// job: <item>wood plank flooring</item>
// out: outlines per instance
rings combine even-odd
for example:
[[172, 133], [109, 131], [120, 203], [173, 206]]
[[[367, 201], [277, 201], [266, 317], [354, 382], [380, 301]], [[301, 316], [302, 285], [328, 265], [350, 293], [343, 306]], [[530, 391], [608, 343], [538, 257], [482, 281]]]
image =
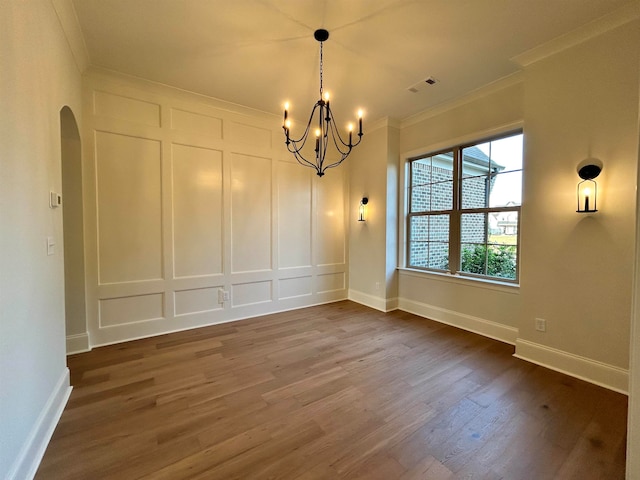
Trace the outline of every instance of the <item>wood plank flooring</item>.
[[624, 479], [627, 397], [517, 359], [511, 346], [402, 312], [383, 313], [346, 301], [115, 345], [68, 357], [74, 389], [36, 476], [38, 480], [75, 479], [386, 479], [528, 479]]

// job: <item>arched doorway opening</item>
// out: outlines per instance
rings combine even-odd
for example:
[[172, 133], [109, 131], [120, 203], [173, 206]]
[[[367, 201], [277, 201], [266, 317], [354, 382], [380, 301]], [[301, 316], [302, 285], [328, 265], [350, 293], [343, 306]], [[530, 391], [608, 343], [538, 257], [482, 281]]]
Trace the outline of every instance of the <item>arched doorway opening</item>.
[[73, 113], [69, 107], [65, 106], [60, 110], [61, 142], [62, 196], [64, 261], [65, 301], [65, 319], [67, 354], [89, 350], [86, 315], [85, 280], [83, 214], [81, 144], [79, 130]]

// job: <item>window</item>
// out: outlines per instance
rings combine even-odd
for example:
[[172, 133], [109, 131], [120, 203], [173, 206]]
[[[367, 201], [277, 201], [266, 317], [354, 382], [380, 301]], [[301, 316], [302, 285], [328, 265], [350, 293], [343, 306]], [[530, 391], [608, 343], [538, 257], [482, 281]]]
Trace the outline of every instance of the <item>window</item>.
[[407, 263], [408, 267], [514, 282], [518, 282], [519, 236], [519, 225], [522, 190], [522, 168], [523, 134], [519, 132], [473, 144], [460, 146], [410, 160], [409, 166], [407, 231], [408, 235]]

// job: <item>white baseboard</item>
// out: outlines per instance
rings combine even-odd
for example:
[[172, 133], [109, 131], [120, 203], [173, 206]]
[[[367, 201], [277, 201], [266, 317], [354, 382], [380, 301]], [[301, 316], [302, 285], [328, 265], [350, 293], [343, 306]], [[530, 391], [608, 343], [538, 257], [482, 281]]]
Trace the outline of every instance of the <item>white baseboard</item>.
[[46, 449], [71, 393], [69, 369], [65, 368], [34, 426], [29, 436], [7, 476], [7, 480], [33, 480]]
[[629, 376], [629, 371], [625, 369], [600, 362], [584, 357], [518, 338], [516, 342], [516, 352], [513, 356], [606, 388], [624, 394], [628, 394]]
[[355, 302], [383, 312], [389, 312], [398, 309], [398, 299], [394, 298], [388, 299], [374, 296], [350, 289], [348, 292], [348, 299]]
[[403, 298], [399, 298], [398, 309], [411, 313], [436, 321], [453, 326], [497, 340], [514, 345], [518, 336], [518, 329], [481, 318], [445, 309], [431, 305]]
[[89, 337], [87, 333], [82, 334], [70, 335], [66, 337], [66, 349], [67, 355], [86, 352], [91, 350], [89, 343]]

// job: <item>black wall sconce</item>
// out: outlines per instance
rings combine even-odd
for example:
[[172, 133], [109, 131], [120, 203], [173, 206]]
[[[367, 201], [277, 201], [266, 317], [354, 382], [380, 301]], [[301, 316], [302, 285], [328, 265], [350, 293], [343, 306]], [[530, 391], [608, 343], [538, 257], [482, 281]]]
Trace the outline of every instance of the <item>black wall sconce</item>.
[[368, 203], [368, 199], [367, 197], [363, 197], [360, 202], [359, 206], [358, 221], [362, 221], [362, 222], [366, 221], [366, 206]]
[[577, 171], [579, 176], [582, 180], [577, 184], [577, 208], [576, 212], [581, 213], [592, 213], [597, 212], [597, 184], [594, 179], [599, 175], [602, 170], [602, 162], [596, 159], [587, 159], [579, 165]]

